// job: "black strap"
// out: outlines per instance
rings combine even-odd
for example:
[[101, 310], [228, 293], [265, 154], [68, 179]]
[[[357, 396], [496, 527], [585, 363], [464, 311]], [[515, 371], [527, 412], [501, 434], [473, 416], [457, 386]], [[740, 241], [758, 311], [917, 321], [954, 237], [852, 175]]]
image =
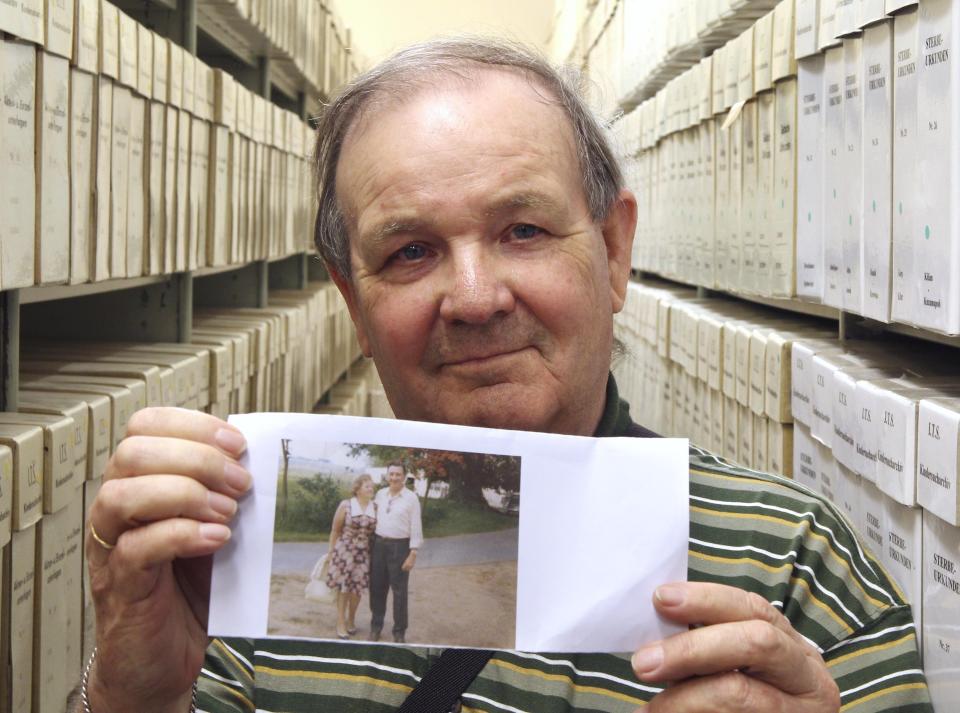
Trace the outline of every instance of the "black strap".
[[446, 649], [437, 659], [407, 697], [396, 713], [449, 713], [462, 695], [493, 655], [494, 651], [469, 649]]

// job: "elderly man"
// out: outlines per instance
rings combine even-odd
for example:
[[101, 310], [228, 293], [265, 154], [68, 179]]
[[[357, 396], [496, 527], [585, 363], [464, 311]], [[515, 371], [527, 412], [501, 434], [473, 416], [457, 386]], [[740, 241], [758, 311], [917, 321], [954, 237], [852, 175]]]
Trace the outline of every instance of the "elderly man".
[[395, 643], [404, 643], [408, 620], [408, 593], [409, 573], [415, 565], [418, 551], [423, 541], [420, 503], [416, 494], [405, 487], [405, 474], [402, 464], [392, 461], [387, 468], [387, 487], [379, 490], [374, 498], [377, 508], [377, 520], [371, 555], [370, 593], [371, 623], [370, 640], [379, 641], [384, 623], [388, 590], [393, 593], [393, 638]]
[[[592, 436], [648, 435], [633, 423], [610, 375], [613, 314], [623, 307], [637, 210], [607, 140], [571, 82], [530, 52], [492, 40], [435, 41], [401, 52], [349, 85], [321, 116], [317, 156], [319, 181], [318, 246], [350, 309], [364, 353], [373, 357], [392, 405], [400, 418]], [[821, 713], [930, 710], [909, 608], [875, 559], [866, 554], [833, 508], [788, 481], [738, 470], [696, 449], [691, 450], [690, 582], [662, 585], [653, 602], [636, 602], [692, 629], [624, 656], [497, 652], [461, 696], [465, 708], [486, 711], [630, 711], [646, 703], [657, 712]], [[93, 713], [187, 713], [194, 695], [203, 711], [387, 711], [396, 710], [436, 659], [433, 650], [297, 641], [208, 641], [205, 632], [210, 555], [229, 537], [228, 523], [251, 478], [236, 462], [245, 445], [238, 431], [209, 415], [150, 409], [134, 416], [93, 508], [87, 550], [97, 614], [98, 651], [84, 682]], [[636, 478], [656, 477], [638, 464]]]

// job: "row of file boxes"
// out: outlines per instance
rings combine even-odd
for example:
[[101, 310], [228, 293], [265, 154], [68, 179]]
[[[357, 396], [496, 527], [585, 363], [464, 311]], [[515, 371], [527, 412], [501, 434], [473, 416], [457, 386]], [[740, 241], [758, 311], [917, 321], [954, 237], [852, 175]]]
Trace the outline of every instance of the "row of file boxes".
[[310, 283], [306, 290], [271, 291], [267, 308], [196, 310], [190, 343], [27, 342], [22, 345], [18, 412], [0, 413], [0, 556], [3, 562], [0, 604], [0, 712], [62, 713], [68, 692], [75, 686], [93, 641], [93, 608], [88, 592], [82, 587], [85, 514], [96, 495], [107, 460], [124, 435], [131, 415], [145, 406], [160, 405], [200, 409], [220, 416], [247, 411], [309, 410], [338, 381], [356, 359], [358, 351], [345, 305], [332, 283]]
[[697, 300], [692, 290], [657, 288], [631, 283], [627, 307], [616, 320], [618, 335], [634, 356], [617, 365], [618, 382], [636, 409], [641, 422], [662, 434], [688, 436], [693, 442], [728, 459], [756, 469], [790, 475], [793, 466], [792, 440], [790, 348], [794, 340], [809, 334], [826, 340], [828, 331], [816, 322], [797, 318], [787, 323], [769, 310], [722, 300]]
[[299, 252], [310, 244], [313, 202], [309, 158], [314, 134], [307, 123], [241, 87], [228, 73], [213, 69], [102, 0], [77, 0], [73, 41], [53, 50], [14, 38], [0, 39], [0, 149], [5, 159], [0, 178], [0, 289], [65, 282], [76, 283], [227, 265]]
[[795, 255], [797, 123], [797, 87], [794, 48], [795, 19], [792, 1], [786, 0], [721, 48], [668, 83], [664, 88], [617, 123], [630, 185], [635, 189], [640, 209], [634, 250], [633, 267], [697, 284], [768, 296], [793, 296], [795, 284]]
[[952, 59], [954, 42], [960, 31], [960, 6], [950, 0], [925, 0], [919, 3], [896, 3], [897, 14], [890, 18], [869, 9], [874, 3], [848, 3], [853, 22], [836, 15], [834, 32], [798, 42], [800, 95], [804, 97], [799, 132], [801, 162], [798, 185], [798, 294], [885, 322], [896, 321], [951, 334], [960, 333], [960, 235], [955, 217], [956, 129], [958, 114], [953, 101], [958, 76]]
[[[617, 336], [628, 345], [629, 356], [616, 365], [615, 374], [640, 423], [667, 435], [680, 435], [732, 462], [790, 477], [824, 497], [860, 533], [862, 543], [893, 576], [914, 608], [927, 673], [938, 710], [953, 710], [960, 702], [955, 674], [960, 643], [955, 626], [960, 610], [956, 568], [960, 557], [960, 515], [956, 490], [960, 409], [958, 370], [950, 351], [930, 346], [920, 350], [889, 342], [842, 343], [817, 325], [775, 316], [750, 306], [733, 306], [723, 299], [699, 300], [691, 289], [631, 284], [625, 309], [617, 319]], [[758, 367], [761, 349], [767, 370], [761, 382]], [[709, 337], [720, 326], [720, 345]]]

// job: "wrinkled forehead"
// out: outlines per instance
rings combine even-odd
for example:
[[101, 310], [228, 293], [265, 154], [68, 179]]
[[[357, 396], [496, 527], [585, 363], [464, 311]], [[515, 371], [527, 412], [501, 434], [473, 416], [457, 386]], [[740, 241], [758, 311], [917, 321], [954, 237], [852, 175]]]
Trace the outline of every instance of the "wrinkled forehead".
[[555, 94], [540, 78], [528, 71], [511, 68], [491, 68], [470, 64], [451, 70], [436, 70], [398, 83], [367, 98], [362, 110], [346, 132], [339, 158], [336, 175], [337, 192], [341, 210], [350, 224], [357, 214], [358, 184], [368, 189], [378, 179], [383, 183], [395, 183], [402, 170], [416, 161], [420, 170], [444, 168], [450, 156], [448, 149], [479, 144], [492, 152], [507, 155], [525, 138], [536, 143], [544, 154], [553, 158], [559, 169], [579, 181], [582, 177], [572, 122]]

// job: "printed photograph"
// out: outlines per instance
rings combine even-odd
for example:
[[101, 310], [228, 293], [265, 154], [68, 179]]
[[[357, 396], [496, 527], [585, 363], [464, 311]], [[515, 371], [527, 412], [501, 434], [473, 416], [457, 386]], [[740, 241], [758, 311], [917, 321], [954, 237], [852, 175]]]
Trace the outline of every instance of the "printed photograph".
[[404, 644], [461, 646], [480, 648], [514, 648], [521, 458], [514, 456], [352, 443], [329, 443], [283, 439], [281, 443], [270, 596], [268, 635]]

